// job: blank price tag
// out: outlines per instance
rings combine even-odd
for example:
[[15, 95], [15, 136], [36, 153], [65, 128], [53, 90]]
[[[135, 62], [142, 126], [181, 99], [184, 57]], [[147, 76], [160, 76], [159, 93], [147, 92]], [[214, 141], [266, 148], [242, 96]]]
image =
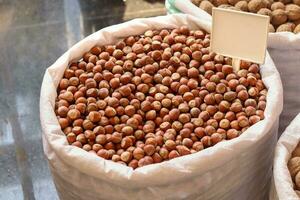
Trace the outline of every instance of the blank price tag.
[[213, 18], [211, 38], [211, 42], [210, 46], [212, 51], [222, 55], [232, 57], [235, 64], [232, 65], [239, 65], [240, 59], [245, 60], [261, 64], [263, 64], [265, 59], [266, 51], [268, 30], [269, 20], [268, 16], [254, 14], [226, 9], [214, 8], [212, 14]]

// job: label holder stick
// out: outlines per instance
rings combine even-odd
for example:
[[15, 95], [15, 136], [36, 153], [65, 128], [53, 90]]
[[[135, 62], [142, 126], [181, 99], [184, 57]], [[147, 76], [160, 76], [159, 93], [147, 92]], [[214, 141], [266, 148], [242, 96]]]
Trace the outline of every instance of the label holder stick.
[[232, 65], [234, 72], [238, 72], [240, 69], [240, 67], [241, 59], [237, 58], [232, 58]]

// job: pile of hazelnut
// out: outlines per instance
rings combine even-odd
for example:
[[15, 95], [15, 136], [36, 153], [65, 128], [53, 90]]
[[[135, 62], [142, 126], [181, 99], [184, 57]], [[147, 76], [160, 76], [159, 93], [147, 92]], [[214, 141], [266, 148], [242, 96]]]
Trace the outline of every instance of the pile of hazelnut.
[[292, 178], [294, 185], [295, 192], [296, 192], [299, 197], [300, 197], [300, 143], [299, 143], [292, 153], [292, 156], [288, 163], [288, 168]]
[[250, 12], [269, 16], [270, 18], [269, 32], [289, 32], [300, 33], [300, 0], [279, 0], [275, 1], [271, 0], [192, 0], [193, 3], [208, 13], [212, 15], [212, 8], [215, 7], [230, 9], [247, 12]]
[[82, 59], [73, 63], [66, 69], [58, 87], [58, 96], [56, 101], [55, 110], [59, 123], [69, 143], [101, 157], [110, 160], [135, 168], [172, 159], [177, 157], [195, 153], [223, 141], [235, 138], [242, 134], [246, 129], [264, 118], [267, 91], [261, 79], [258, 65], [242, 60], [239, 72], [234, 72], [231, 63], [231, 59], [209, 51], [210, 35], [202, 30], [190, 31], [187, 27], [183, 26], [172, 30], [148, 30], [142, 35], [128, 37], [114, 45], [96, 46], [84, 54]]

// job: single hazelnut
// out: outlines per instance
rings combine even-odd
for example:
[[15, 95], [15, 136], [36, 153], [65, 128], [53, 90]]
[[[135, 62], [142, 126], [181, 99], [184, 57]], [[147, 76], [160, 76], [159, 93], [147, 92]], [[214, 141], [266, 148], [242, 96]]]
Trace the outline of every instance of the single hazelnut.
[[180, 155], [181, 156], [182, 156], [186, 155], [191, 154], [191, 153], [189, 149], [190, 148], [186, 148], [188, 147], [182, 145], [178, 145], [177, 147], [176, 145], [176, 149]]
[[166, 149], [170, 151], [175, 149], [176, 147], [176, 143], [172, 140], [167, 140], [166, 142], [165, 140], [165, 145]]
[[76, 135], [75, 134], [71, 132], [72, 133], [67, 134], [67, 140], [69, 144], [71, 144], [75, 142], [76, 140]]
[[249, 124], [252, 125], [260, 121], [261, 120], [259, 116], [255, 115], [253, 115], [249, 117]]
[[168, 159], [169, 152], [166, 148], [163, 147], [159, 150], [159, 154], [161, 157], [162, 158], [165, 160]]
[[152, 156], [153, 162], [155, 163], [159, 163], [163, 161], [163, 159], [160, 155], [159, 153], [154, 153]]
[[217, 133], [213, 133], [211, 136], [211, 141], [213, 146], [214, 145], [218, 143], [223, 140], [223, 138], [221, 134]]
[[72, 109], [68, 111], [67, 116], [72, 120], [78, 119], [80, 116], [80, 112], [76, 109]]
[[124, 126], [121, 131], [122, 131], [123, 135], [128, 136], [133, 134], [134, 133], [134, 129], [130, 126]]
[[91, 122], [95, 123], [99, 122], [101, 118], [101, 114], [100, 113], [96, 111], [93, 111], [89, 113], [88, 117]]
[[111, 140], [113, 143], [120, 143], [122, 140], [122, 134], [118, 132], [114, 132], [112, 135]]
[[113, 117], [117, 114], [116, 110], [112, 107], [108, 106], [109, 107], [106, 107], [105, 111], [105, 115], [108, 117]]
[[231, 102], [232, 101], [235, 99], [236, 99], [237, 95], [236, 92], [230, 91], [228, 93], [227, 91], [224, 95], [224, 100]]
[[239, 118], [238, 116], [238, 120], [237, 118], [239, 126], [243, 128], [249, 126], [249, 122], [248, 118], [244, 116], [240, 116]]
[[138, 166], [140, 167], [148, 165], [153, 163], [154, 162], [152, 158], [153, 157], [147, 156], [145, 156], [145, 157], [139, 160], [138, 162]]
[[150, 144], [146, 144], [144, 147], [144, 150], [145, 154], [150, 156], [151, 155], [155, 153], [155, 146]]
[[191, 148], [193, 145], [193, 141], [189, 138], [184, 138], [182, 142], [183, 145], [189, 148]]
[[170, 152], [168, 156], [169, 159], [173, 159], [180, 156], [181, 155], [177, 152], [179, 151], [173, 150], [171, 151]]
[[104, 158], [105, 159], [109, 159], [109, 154], [107, 150], [105, 149], [100, 149], [97, 153], [98, 156]]
[[243, 107], [241, 103], [235, 102], [236, 103], [232, 103], [232, 105], [230, 107], [230, 111], [237, 113], [242, 111]]
[[228, 130], [226, 136], [227, 134], [227, 139], [230, 139], [228, 140], [235, 138], [239, 136], [239, 132], [235, 129], [230, 129]]
[[143, 149], [138, 147], [134, 149], [136, 150], [133, 151], [133, 157], [138, 160], [142, 159], [144, 157], [144, 153], [145, 154]]
[[256, 97], [258, 94], [258, 89], [254, 87], [251, 87], [248, 91], [249, 96], [254, 97]]
[[209, 136], [205, 136], [201, 138], [201, 143], [202, 143], [204, 147], [208, 147], [212, 145], [211, 141], [211, 137]]
[[120, 157], [123, 162], [127, 163], [131, 161], [132, 157], [132, 153], [127, 151], [126, 151], [122, 153]]
[[123, 138], [121, 142], [121, 146], [123, 149], [127, 149], [129, 147], [133, 145], [133, 143], [131, 139], [127, 136]]

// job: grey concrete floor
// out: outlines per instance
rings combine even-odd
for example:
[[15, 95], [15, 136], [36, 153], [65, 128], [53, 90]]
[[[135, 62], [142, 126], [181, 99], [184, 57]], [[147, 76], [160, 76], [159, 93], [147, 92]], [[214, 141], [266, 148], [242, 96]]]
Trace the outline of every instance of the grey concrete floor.
[[21, 199], [30, 200], [54, 200], [58, 198], [49, 170], [48, 165], [43, 153], [41, 137], [41, 129], [39, 119], [39, 101], [40, 87], [45, 69], [50, 65], [71, 46], [84, 37], [104, 27], [115, 24], [135, 18], [161, 15], [165, 14], [164, 4], [163, 0], [56, 0], [0, 0], [0, 200], [17, 200]]

